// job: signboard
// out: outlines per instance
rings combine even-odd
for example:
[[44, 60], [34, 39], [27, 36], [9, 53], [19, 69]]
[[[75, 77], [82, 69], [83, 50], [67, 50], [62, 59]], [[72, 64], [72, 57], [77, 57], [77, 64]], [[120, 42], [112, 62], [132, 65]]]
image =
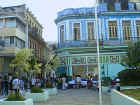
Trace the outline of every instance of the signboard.
[[119, 63], [120, 59], [120, 57], [118, 56], [110, 56], [110, 63]]
[[86, 64], [86, 57], [72, 57], [72, 64]]
[[87, 63], [90, 64], [98, 63], [97, 62], [97, 57], [88, 57], [87, 59]]

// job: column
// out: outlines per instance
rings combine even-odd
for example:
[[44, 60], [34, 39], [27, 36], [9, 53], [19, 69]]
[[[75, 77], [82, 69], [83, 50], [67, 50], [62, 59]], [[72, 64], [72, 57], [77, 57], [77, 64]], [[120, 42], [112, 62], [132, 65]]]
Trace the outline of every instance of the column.
[[123, 30], [122, 21], [123, 20], [119, 19], [119, 24], [118, 29], [120, 29], [120, 40], [123, 41]]
[[131, 32], [132, 36], [131, 34], [132, 39], [130, 40], [136, 40], [136, 27], [135, 20], [133, 18], [131, 21]]
[[72, 76], [73, 75], [72, 66], [71, 64], [69, 67], [69, 76]]
[[82, 20], [81, 23], [81, 28], [80, 28], [82, 33], [81, 34], [80, 38], [81, 36], [81, 40], [86, 40], [86, 34], [87, 36], [86, 28], [86, 24], [85, 20]]
[[67, 21], [66, 24], [66, 41], [69, 41], [70, 37], [69, 30], [69, 21]]
[[72, 21], [69, 21], [69, 40], [73, 40], [73, 34], [72, 25]]
[[88, 65], [86, 65], [86, 74], [88, 78]]
[[69, 76], [69, 66], [66, 66], [66, 75]]

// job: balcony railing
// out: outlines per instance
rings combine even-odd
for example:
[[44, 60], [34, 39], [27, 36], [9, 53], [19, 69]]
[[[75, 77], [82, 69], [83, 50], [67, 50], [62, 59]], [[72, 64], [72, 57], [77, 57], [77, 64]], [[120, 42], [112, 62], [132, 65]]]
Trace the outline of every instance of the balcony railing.
[[[130, 37], [130, 40], [121, 40], [117, 39], [103, 40], [99, 40], [99, 45], [102, 46], [127, 46], [127, 45], [135, 43], [136, 41], [140, 41], [140, 37]], [[81, 40], [77, 41], [66, 41], [62, 43], [59, 43], [57, 48], [63, 48], [78, 47], [96, 47], [97, 45], [96, 40], [89, 41], [85, 40]]]
[[46, 45], [46, 43], [40, 34], [38, 33], [36, 28], [34, 27], [29, 26], [29, 34], [40, 42], [45, 45]]
[[[81, 41], [83, 40], [80, 40], [76, 41], [66, 41], [62, 43], [58, 44], [58, 48], [63, 48], [76, 47], [96, 47], [97, 43], [96, 44], [96, 40], [90, 41], [85, 41], [87, 40]], [[99, 41], [100, 45], [102, 45], [102, 40]]]

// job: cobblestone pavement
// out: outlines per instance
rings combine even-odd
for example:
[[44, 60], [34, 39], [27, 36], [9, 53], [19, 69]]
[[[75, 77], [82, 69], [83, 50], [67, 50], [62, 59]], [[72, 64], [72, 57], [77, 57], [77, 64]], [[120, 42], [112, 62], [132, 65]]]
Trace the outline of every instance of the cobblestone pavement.
[[[96, 91], [95, 90], [82, 88], [83, 89], [70, 89], [62, 91], [63, 90], [59, 90], [58, 94], [55, 96], [50, 97], [50, 98], [47, 102], [41, 103], [35, 103], [35, 105], [99, 105], [98, 98], [98, 92]], [[110, 98], [108, 93], [107, 92], [103, 92], [103, 105], [111, 105], [110, 102]]]

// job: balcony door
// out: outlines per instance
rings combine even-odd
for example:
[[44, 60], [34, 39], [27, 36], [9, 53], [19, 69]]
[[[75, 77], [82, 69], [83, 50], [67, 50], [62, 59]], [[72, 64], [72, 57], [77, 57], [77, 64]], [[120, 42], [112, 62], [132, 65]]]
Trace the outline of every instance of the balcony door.
[[112, 40], [118, 39], [118, 37], [117, 33], [118, 35], [117, 30], [117, 21], [109, 21], [108, 26], [109, 24], [109, 39]]
[[130, 22], [131, 24], [130, 20], [124, 20], [123, 22], [122, 20], [123, 33], [123, 40], [130, 40], [131, 38], [130, 39], [131, 35], [131, 31]]
[[94, 22], [88, 22], [87, 24], [87, 28], [88, 40], [94, 40]]
[[73, 40], [80, 40], [80, 23], [74, 23], [73, 26]]

